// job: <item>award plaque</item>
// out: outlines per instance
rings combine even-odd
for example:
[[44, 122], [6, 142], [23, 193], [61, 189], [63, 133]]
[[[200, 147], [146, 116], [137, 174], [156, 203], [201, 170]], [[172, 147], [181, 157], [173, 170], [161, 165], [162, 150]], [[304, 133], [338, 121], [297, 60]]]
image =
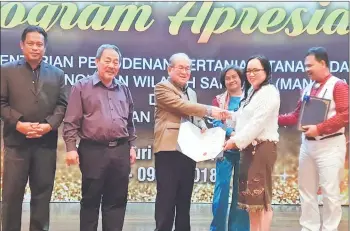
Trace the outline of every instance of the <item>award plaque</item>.
[[303, 131], [305, 131], [302, 127], [306, 125], [316, 125], [326, 120], [329, 109], [330, 103], [331, 101], [328, 99], [314, 97], [310, 96], [307, 100], [303, 100], [299, 118], [298, 125], [298, 130]]

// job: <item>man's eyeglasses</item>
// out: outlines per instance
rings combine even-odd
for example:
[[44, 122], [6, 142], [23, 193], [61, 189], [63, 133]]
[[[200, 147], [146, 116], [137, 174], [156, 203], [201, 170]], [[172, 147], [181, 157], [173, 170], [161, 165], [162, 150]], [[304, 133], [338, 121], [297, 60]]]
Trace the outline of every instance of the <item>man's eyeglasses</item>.
[[185, 71], [186, 73], [190, 73], [191, 72], [191, 68], [189, 67], [178, 66], [174, 66], [174, 68], [181, 72]]
[[252, 74], [255, 75], [260, 71], [263, 71], [265, 69], [250, 69], [252, 70], [247, 70], [246, 73], [248, 75]]

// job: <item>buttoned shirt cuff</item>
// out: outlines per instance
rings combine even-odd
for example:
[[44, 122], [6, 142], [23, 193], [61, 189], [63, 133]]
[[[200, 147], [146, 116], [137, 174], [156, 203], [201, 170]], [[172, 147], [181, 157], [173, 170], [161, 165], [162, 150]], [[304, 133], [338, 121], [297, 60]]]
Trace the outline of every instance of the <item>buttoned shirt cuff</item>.
[[239, 138], [236, 136], [234, 136], [229, 139], [233, 140], [239, 150], [240, 151], [241, 151], [245, 148], [247, 147], [245, 145], [244, 147], [244, 142], [241, 142]]
[[136, 142], [134, 140], [132, 140], [130, 141], [129, 142], [130, 149], [132, 147], [136, 147]]
[[207, 106], [206, 109], [206, 116], [211, 117], [212, 117], [212, 107], [211, 106]]
[[67, 152], [74, 151], [78, 150], [77, 149], [76, 144], [75, 142], [70, 142], [72, 143], [66, 143], [66, 148]]

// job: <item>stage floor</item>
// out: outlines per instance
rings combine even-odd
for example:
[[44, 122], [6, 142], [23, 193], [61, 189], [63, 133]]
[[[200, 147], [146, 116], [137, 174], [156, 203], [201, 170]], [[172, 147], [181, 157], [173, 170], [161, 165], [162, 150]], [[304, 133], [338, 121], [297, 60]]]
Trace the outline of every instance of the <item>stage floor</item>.
[[[154, 216], [154, 203], [128, 203], [127, 212], [123, 231], [153, 231], [155, 227]], [[79, 210], [80, 206], [79, 203], [52, 203], [51, 218], [51, 224], [50, 231], [79, 231]], [[301, 229], [298, 222], [300, 211], [300, 206], [289, 206], [274, 206], [274, 216], [272, 228], [272, 231], [297, 231]], [[192, 231], [208, 231], [212, 216], [211, 213], [211, 204], [193, 204], [191, 208], [191, 221]], [[343, 208], [343, 217], [338, 231], [349, 231], [348, 218], [349, 206]], [[23, 208], [23, 216], [22, 231], [27, 231], [29, 222], [29, 203], [24, 203]], [[102, 230], [100, 224], [98, 231]]]

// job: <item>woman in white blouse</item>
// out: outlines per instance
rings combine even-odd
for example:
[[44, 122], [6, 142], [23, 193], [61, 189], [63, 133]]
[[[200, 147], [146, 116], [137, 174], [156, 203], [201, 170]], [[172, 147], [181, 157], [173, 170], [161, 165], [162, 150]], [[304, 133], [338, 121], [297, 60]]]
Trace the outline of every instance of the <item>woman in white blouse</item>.
[[273, 214], [271, 206], [272, 198], [272, 174], [275, 162], [277, 158], [276, 144], [279, 140], [278, 127], [278, 119], [280, 104], [280, 96], [278, 90], [271, 83], [271, 67], [268, 59], [263, 56], [259, 55], [250, 58], [247, 62], [245, 70], [246, 77], [245, 82], [245, 96], [241, 103], [239, 110], [233, 114], [232, 119], [235, 123], [235, 127], [236, 133], [225, 144], [224, 150], [235, 149], [240, 149], [242, 158], [239, 179], [240, 177], [239, 187], [238, 206], [249, 211], [250, 225], [250, 231], [269, 231], [271, 224]]

